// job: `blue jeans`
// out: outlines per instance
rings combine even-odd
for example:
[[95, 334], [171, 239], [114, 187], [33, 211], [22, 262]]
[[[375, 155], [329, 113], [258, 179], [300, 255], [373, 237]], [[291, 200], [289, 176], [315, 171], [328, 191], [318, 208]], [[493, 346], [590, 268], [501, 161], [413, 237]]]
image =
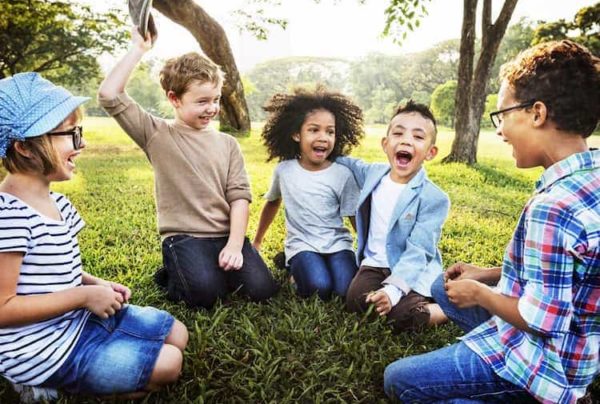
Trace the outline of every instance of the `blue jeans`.
[[125, 305], [114, 315], [103, 320], [92, 313], [86, 323], [73, 350], [58, 370], [43, 383], [43, 387], [54, 388], [74, 393], [100, 395], [107, 395], [142, 391], [148, 383], [164, 341], [171, 331], [174, 319], [169, 313], [150, 307], [143, 307], [132, 305]]
[[228, 237], [212, 238], [198, 238], [187, 235], [176, 235], [165, 239], [162, 244], [163, 261], [167, 271], [167, 292], [170, 299], [176, 301], [184, 301], [189, 307], [203, 307], [209, 309], [214, 305], [217, 299], [226, 297], [229, 293], [236, 291], [254, 301], [263, 301], [273, 296], [279, 288], [268, 268], [258, 253], [246, 237], [242, 248], [243, 264], [240, 270], [224, 271], [218, 264], [219, 253], [225, 247]]
[[357, 271], [355, 256], [353, 252], [348, 250], [344, 250], [329, 254], [324, 254], [308, 251], [303, 251], [293, 256], [290, 260], [290, 271], [298, 287], [298, 294], [303, 297], [308, 297], [315, 293], [322, 299], [327, 299], [334, 293], [339, 296], [344, 297], [353, 278]]
[[490, 313], [482, 307], [478, 306], [463, 309], [458, 307], [449, 301], [445, 290], [443, 274], [441, 274], [434, 282], [431, 287], [432, 296], [435, 301], [441, 308], [449, 319], [459, 326], [465, 333], [470, 331], [491, 317]]
[[523, 389], [497, 376], [488, 364], [462, 342], [431, 352], [398, 360], [387, 366], [384, 373], [384, 390], [389, 397], [407, 403], [421, 402], [426, 403], [438, 402], [449, 403], [472, 403], [489, 402], [512, 403], [533, 403], [537, 401]]

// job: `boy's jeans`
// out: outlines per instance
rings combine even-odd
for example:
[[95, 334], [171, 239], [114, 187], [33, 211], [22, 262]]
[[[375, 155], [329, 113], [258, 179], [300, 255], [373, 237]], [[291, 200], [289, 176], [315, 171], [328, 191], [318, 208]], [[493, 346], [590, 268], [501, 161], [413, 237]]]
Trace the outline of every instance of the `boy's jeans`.
[[167, 288], [168, 296], [171, 300], [178, 301], [182, 300], [191, 307], [203, 307], [209, 309], [214, 305], [217, 299], [223, 298], [228, 294], [239, 289], [239, 293], [248, 297], [253, 301], [262, 301], [270, 298], [277, 292], [279, 287], [261, 257], [246, 238], [242, 247], [243, 264], [240, 270], [224, 271], [218, 264], [219, 253], [225, 247], [228, 237], [212, 238], [198, 238], [187, 235], [176, 235], [165, 239], [162, 244], [163, 261], [168, 273]]
[[[537, 402], [525, 390], [497, 376], [488, 364], [462, 342], [424, 354], [401, 359], [387, 366], [384, 375], [384, 388], [387, 395], [407, 403], [416, 402], [471, 403], [484, 402], [524, 403]], [[466, 332], [490, 318], [490, 313], [479, 307], [460, 309], [448, 300], [444, 286], [443, 273], [433, 284], [431, 290], [434, 300], [439, 304], [446, 315]]]
[[490, 313], [482, 307], [478, 306], [470, 308], [460, 309], [449, 300], [445, 291], [443, 274], [441, 274], [434, 282], [431, 287], [431, 291], [432, 297], [441, 308], [449, 319], [456, 324], [466, 333], [467, 333], [491, 317]]
[[321, 299], [325, 299], [329, 298], [332, 292], [339, 296], [344, 297], [353, 278], [357, 270], [354, 252], [348, 250], [344, 250], [329, 254], [322, 254], [310, 251], [303, 251], [293, 256], [290, 260], [290, 271], [298, 287], [298, 294], [303, 297], [307, 297], [317, 293]]
[[384, 373], [384, 388], [387, 395], [406, 403], [422, 402], [427, 403], [435, 402], [456, 403], [498, 402], [507, 403], [533, 403], [537, 401], [523, 389], [497, 376], [488, 364], [462, 342], [431, 352], [398, 360], [387, 366]]

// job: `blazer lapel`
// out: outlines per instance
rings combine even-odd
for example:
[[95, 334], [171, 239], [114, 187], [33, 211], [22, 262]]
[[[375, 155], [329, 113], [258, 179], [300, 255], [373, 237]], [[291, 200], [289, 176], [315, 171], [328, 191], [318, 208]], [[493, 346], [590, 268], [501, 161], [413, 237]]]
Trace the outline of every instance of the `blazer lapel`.
[[405, 189], [401, 192], [400, 196], [396, 202], [392, 216], [391, 216], [388, 228], [388, 233], [390, 232], [393, 226], [400, 218], [405, 210], [410, 206], [413, 201], [418, 195], [419, 189], [421, 188], [422, 184], [425, 179], [425, 172], [422, 168], [417, 174], [407, 185]]

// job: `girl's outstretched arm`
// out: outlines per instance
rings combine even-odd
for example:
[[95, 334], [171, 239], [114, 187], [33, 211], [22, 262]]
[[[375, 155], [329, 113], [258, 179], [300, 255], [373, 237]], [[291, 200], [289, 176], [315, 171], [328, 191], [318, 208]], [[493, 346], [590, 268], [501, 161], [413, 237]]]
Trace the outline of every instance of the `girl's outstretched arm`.
[[282, 199], [280, 198], [275, 200], [266, 202], [262, 210], [256, 234], [252, 244], [259, 252], [260, 250], [263, 238], [276, 215], [281, 204]]
[[21, 266], [23, 259], [23, 253], [17, 252], [0, 253], [0, 308], [0, 328], [35, 323], [59, 316], [69, 311], [81, 308], [86, 308], [100, 317], [107, 318], [121, 308], [123, 297], [118, 293], [104, 286], [95, 285], [76, 287], [57, 292], [37, 295], [17, 295], [16, 290]]

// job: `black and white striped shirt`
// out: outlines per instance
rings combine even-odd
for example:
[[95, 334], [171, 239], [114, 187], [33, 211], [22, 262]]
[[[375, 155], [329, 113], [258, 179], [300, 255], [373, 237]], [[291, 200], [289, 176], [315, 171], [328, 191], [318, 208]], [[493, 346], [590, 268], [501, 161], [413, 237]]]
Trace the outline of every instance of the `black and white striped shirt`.
[[[77, 234], [84, 226], [84, 222], [70, 202], [65, 196], [57, 193], [50, 193], [61, 213], [62, 221], [55, 220], [41, 214], [13, 195], [0, 192], [0, 254], [4, 252], [20, 252], [24, 253], [16, 291], [18, 295], [30, 295], [51, 293], [79, 286], [82, 282], [82, 267]], [[0, 328], [0, 374], [14, 383], [32, 385], [41, 384], [59, 368], [71, 352], [77, 341], [90, 312], [84, 309], [78, 309], [41, 322], [16, 327]]]

